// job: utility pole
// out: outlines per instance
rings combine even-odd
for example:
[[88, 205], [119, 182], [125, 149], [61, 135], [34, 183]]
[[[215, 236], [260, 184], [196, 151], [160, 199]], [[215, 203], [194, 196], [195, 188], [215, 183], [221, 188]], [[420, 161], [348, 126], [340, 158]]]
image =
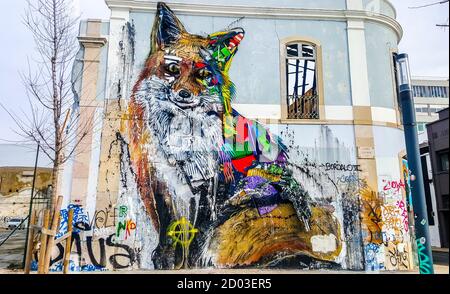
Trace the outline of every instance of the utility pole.
[[426, 202], [423, 181], [422, 166], [420, 157], [420, 153], [417, 130], [415, 110], [411, 86], [411, 79], [408, 55], [406, 54], [395, 55], [397, 77], [398, 91], [400, 96], [407, 153], [408, 165], [411, 172], [411, 188], [415, 227], [415, 235], [416, 239], [420, 273], [423, 274], [434, 274], [432, 253]]
[[29, 207], [29, 211], [28, 215], [27, 226], [25, 242], [25, 247], [23, 261], [22, 266], [24, 269], [25, 265], [25, 261], [27, 253], [28, 241], [30, 224], [30, 220], [32, 212], [32, 208], [34, 195], [35, 185], [37, 173], [38, 157], [39, 159], [40, 145], [38, 141], [35, 163], [33, 179]]

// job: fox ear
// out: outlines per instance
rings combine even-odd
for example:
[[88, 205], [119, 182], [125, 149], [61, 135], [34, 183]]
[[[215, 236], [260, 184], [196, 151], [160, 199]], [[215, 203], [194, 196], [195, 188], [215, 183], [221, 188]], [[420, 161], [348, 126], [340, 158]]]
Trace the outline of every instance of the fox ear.
[[241, 28], [237, 28], [227, 31], [214, 33], [209, 36], [210, 42], [209, 48], [212, 52], [212, 55], [219, 65], [220, 69], [224, 71], [228, 71], [229, 67], [231, 66], [231, 62], [234, 56], [237, 52], [239, 44], [244, 39], [245, 31]]
[[176, 17], [174, 13], [166, 4], [162, 2], [158, 2], [157, 7], [157, 12], [156, 14], [152, 32], [152, 53], [157, 49], [163, 49], [168, 46], [174, 43], [178, 40], [182, 33], [186, 32], [186, 31], [180, 20]]

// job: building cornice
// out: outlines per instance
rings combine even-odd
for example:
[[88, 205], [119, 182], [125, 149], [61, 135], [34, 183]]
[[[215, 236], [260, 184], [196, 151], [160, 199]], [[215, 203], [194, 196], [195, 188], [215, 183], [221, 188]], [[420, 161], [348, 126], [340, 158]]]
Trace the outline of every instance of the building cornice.
[[78, 41], [84, 45], [86, 47], [93, 47], [98, 48], [102, 47], [107, 43], [107, 39], [103, 37], [82, 36], [81, 36], [79, 38], [78, 36]]
[[[172, 3], [170, 6], [173, 11], [177, 13], [195, 15], [208, 16], [239, 17], [244, 16], [256, 18], [287, 19], [295, 19], [336, 20], [341, 21], [356, 20], [371, 21], [383, 24], [394, 30], [398, 37], [399, 43], [403, 35], [403, 30], [400, 24], [394, 19], [388, 16], [368, 11], [360, 10], [337, 10], [315, 9], [289, 8], [257, 7], [196, 4], [197, 5], [178, 3]], [[146, 12], [156, 12], [157, 1], [116, 0], [105, 0], [111, 10], [120, 9], [135, 12], [141, 11]]]

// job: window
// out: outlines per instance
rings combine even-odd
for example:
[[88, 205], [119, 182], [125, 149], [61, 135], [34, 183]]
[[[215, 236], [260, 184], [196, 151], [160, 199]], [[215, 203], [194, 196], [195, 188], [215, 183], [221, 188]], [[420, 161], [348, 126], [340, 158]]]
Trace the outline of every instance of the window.
[[435, 223], [433, 214], [432, 197], [431, 192], [430, 185], [432, 185], [432, 181], [429, 179], [428, 166], [427, 159], [427, 155], [423, 155], [425, 156], [421, 156], [422, 169], [423, 181], [425, 191], [425, 195], [427, 210], [429, 225], [433, 226]]
[[447, 150], [446, 152], [438, 153], [438, 168], [439, 172], [448, 172], [449, 170], [449, 154]]
[[413, 86], [413, 96], [416, 97], [420, 97], [420, 91], [419, 87], [415, 86]]
[[446, 108], [446, 106], [436, 105], [430, 105], [416, 104], [415, 107], [416, 112], [419, 114], [433, 115], [445, 108]]
[[448, 95], [448, 91], [447, 87], [441, 86], [413, 86], [413, 96], [415, 97], [442, 98], [449, 98]]
[[437, 113], [437, 112], [441, 110], [439, 107], [430, 107], [430, 110], [431, 114]]
[[426, 114], [428, 115], [429, 110], [429, 106], [424, 104], [416, 104], [415, 106], [416, 112], [422, 114]]
[[425, 132], [426, 128], [426, 124], [424, 123], [418, 123], [417, 126], [418, 132]]
[[315, 43], [303, 41], [293, 41], [284, 44], [285, 80], [286, 89], [287, 119], [320, 119], [320, 112], [319, 110], [320, 102], [318, 86], [318, 47]]

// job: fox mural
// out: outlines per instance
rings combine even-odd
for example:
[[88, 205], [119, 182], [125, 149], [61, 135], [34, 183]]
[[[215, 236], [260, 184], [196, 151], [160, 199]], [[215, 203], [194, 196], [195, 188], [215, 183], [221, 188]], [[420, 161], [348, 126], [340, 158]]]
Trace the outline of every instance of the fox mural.
[[[154, 232], [155, 245], [150, 255], [155, 269], [263, 267], [333, 267], [342, 249], [341, 228], [331, 209], [313, 201], [298, 178], [289, 159], [289, 151], [280, 138], [270, 132], [260, 123], [246, 118], [233, 109], [232, 102], [236, 95], [235, 87], [228, 74], [234, 57], [245, 40], [245, 29], [236, 28], [203, 36], [188, 33], [181, 22], [166, 4], [159, 2], [151, 36], [151, 51], [132, 90], [127, 115], [132, 119], [126, 120], [122, 134], [126, 141], [130, 165], [123, 168], [131, 170], [132, 177], [125, 180], [136, 185], [140, 200]], [[333, 244], [322, 250], [314, 250], [313, 245], [323, 240]]]

